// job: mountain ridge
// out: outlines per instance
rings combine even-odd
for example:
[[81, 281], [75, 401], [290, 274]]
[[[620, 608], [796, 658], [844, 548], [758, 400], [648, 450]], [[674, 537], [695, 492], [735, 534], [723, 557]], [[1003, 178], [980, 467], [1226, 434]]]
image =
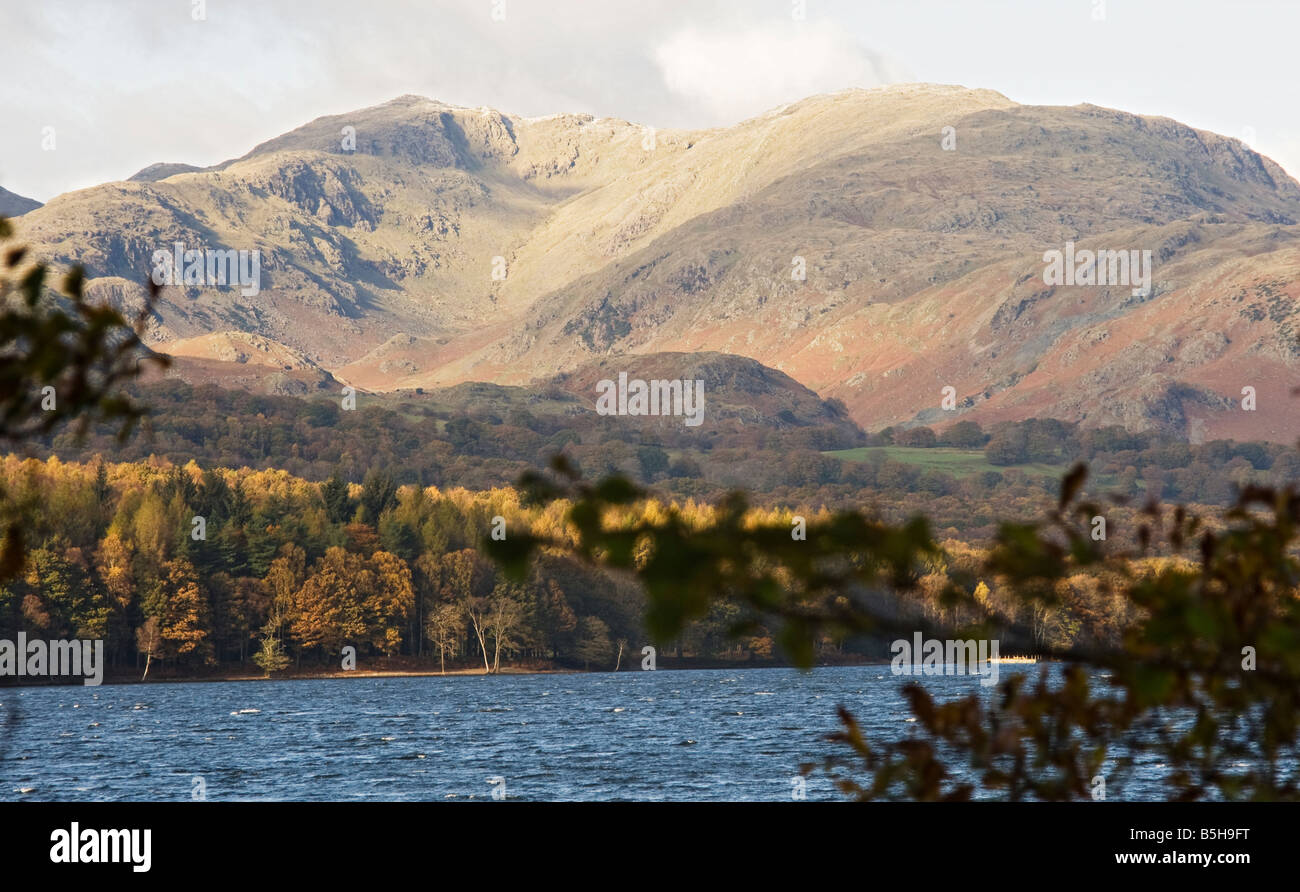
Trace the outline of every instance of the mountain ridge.
[[17, 217], [41, 207], [41, 202], [22, 196], [0, 187], [0, 216], [9, 217]]
[[[371, 390], [436, 387], [477, 380], [514, 384], [546, 379], [612, 354], [713, 351], [750, 357], [845, 405], [864, 427], [1023, 417], [1032, 412], [1181, 433], [1295, 439], [1300, 424], [1279, 409], [1284, 381], [1296, 379], [1300, 188], [1279, 166], [1235, 140], [1178, 123], [1092, 106], [1024, 106], [994, 92], [939, 85], [909, 85], [813, 96], [725, 128], [658, 131], [618, 119], [559, 114], [532, 119], [407, 95], [367, 109], [315, 119], [210, 169], [155, 164], [128, 181], [59, 196], [21, 221], [20, 233], [45, 260], [86, 262], [92, 292], [125, 305], [139, 303], [151, 252], [174, 244], [262, 250], [262, 288], [249, 300], [232, 288], [165, 288], [153, 341], [158, 346], [232, 332], [274, 341], [323, 372]], [[1042, 255], [1070, 241], [1092, 250], [1151, 250], [1155, 259], [1151, 294], [1137, 302], [1121, 288], [1045, 285]], [[1249, 417], [1231, 408], [1244, 385], [1266, 392], [1265, 410]], [[957, 409], [940, 409], [942, 387], [958, 391]]]

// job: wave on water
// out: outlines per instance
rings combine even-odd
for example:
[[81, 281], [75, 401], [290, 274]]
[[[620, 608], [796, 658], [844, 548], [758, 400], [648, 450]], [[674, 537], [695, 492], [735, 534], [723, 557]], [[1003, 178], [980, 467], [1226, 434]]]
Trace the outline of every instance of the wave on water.
[[[247, 801], [345, 801], [350, 799], [489, 800], [489, 778], [504, 777], [513, 797], [555, 801], [626, 799], [637, 801], [771, 800], [773, 781], [835, 752], [826, 737], [837, 729], [835, 705], [848, 699], [865, 731], [897, 735], [912, 716], [900, 687], [890, 675], [868, 682], [879, 670], [825, 668], [805, 677], [784, 670], [649, 672], [630, 678], [571, 676], [563, 697], [552, 676], [502, 676], [487, 705], [480, 685], [450, 683], [432, 688], [418, 680], [390, 680], [377, 690], [364, 685], [335, 684], [314, 689], [309, 682], [272, 680], [256, 687], [258, 707], [238, 707], [249, 688], [202, 685], [157, 686], [146, 703], [118, 697], [82, 701], [74, 716], [66, 689], [24, 688], [24, 721], [4, 764], [22, 772], [6, 779], [0, 799], [68, 798], [124, 801], [158, 796], [156, 766], [193, 766], [197, 747], [219, 782], [208, 781], [212, 798]], [[951, 678], [933, 679], [937, 694], [953, 695]], [[122, 712], [149, 709], [152, 715], [129, 718]], [[11, 730], [0, 709], [0, 732]], [[13, 738], [0, 733], [0, 749]]]

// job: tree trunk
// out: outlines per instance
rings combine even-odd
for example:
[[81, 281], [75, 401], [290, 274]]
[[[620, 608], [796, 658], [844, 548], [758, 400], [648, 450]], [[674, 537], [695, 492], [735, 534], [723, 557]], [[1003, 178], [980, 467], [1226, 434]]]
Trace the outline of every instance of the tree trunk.
[[483, 657], [485, 668], [485, 674], [491, 674], [491, 667], [489, 663], [484, 635], [476, 619], [473, 622], [476, 637], [480, 646]]
[[144, 681], [147, 677], [148, 672], [150, 667], [152, 656], [151, 652], [146, 654], [146, 664], [143, 675], [141, 680]]

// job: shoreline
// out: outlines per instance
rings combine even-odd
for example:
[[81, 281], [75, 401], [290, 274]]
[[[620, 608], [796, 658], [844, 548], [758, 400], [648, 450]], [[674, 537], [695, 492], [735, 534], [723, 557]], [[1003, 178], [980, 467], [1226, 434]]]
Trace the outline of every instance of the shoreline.
[[[615, 670], [597, 670], [555, 667], [503, 667], [495, 673], [488, 673], [481, 669], [450, 669], [445, 672], [435, 669], [369, 669], [305, 671], [267, 675], [244, 672], [172, 677], [166, 675], [144, 679], [130, 675], [106, 675], [100, 685], [83, 685], [78, 680], [50, 679], [43, 682], [20, 684], [0, 684], [0, 688], [67, 687], [94, 687], [165, 684], [330, 680], [423, 677], [486, 677], [513, 675], [610, 674]], [[672, 665], [671, 659], [667, 665], [660, 664], [656, 671], [736, 670], [753, 669], [797, 669], [793, 665], [776, 663], [727, 663], [710, 661], [706, 664], [692, 665]], [[888, 665], [888, 660], [867, 659], [860, 661], [846, 661], [818, 664], [815, 668], [849, 665]], [[619, 673], [644, 671], [631, 662], [630, 667], [619, 669]]]
[[[0, 691], [9, 688], [60, 687], [90, 687], [168, 684], [366, 679], [385, 678], [449, 677], [485, 677], [512, 675], [610, 674], [615, 671], [537, 666], [503, 667], [495, 674], [479, 669], [462, 668], [447, 670], [413, 668], [300, 671], [270, 675], [241, 672], [172, 677], [165, 675], [144, 679], [125, 674], [106, 676], [100, 685], [84, 685], [75, 680], [49, 679], [42, 682], [19, 684], [0, 683]], [[712, 670], [737, 671], [761, 669], [798, 669], [792, 664], [713, 661], [694, 662], [688, 658], [682, 659], [671, 658], [662, 661], [654, 671], [691, 671]], [[811, 669], [849, 666], [889, 666], [892, 660], [884, 658], [863, 658], [819, 663]], [[1000, 658], [998, 664], [1031, 665], [1052, 661], [1018, 656]], [[641, 672], [633, 662], [618, 672]]]
[[249, 673], [233, 673], [185, 676], [158, 676], [144, 679], [131, 675], [106, 675], [100, 685], [85, 685], [76, 680], [54, 678], [21, 684], [0, 684], [0, 691], [9, 688], [64, 687], [93, 687], [169, 684], [324, 680], [341, 680], [358, 678], [434, 677], [512, 675], [577, 674], [584, 670], [504, 668], [495, 673], [487, 673], [482, 670], [464, 669], [448, 670], [444, 673], [438, 670], [370, 670], [366, 669], [284, 673], [269, 675]]

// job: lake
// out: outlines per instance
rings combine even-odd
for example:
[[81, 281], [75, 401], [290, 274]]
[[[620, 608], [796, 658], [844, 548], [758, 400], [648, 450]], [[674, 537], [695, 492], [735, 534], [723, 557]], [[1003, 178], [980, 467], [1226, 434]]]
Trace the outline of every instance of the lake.
[[[909, 678], [892, 676], [885, 665], [818, 668], [807, 674], [791, 669], [656, 671], [574, 674], [377, 678], [0, 689], [0, 721], [5, 721], [0, 764], [0, 800], [189, 800], [200, 792], [207, 800], [482, 800], [504, 787], [507, 798], [524, 800], [790, 801], [799, 765], [839, 750], [824, 739], [837, 728], [836, 705], [847, 705], [868, 733], [887, 739], [906, 735], [909, 715], [900, 691]], [[978, 676], [917, 677], [941, 700], [992, 690], [978, 685]], [[806, 780], [807, 800], [842, 798], [819, 770]], [[1141, 799], [1145, 788], [1135, 783], [1129, 794]], [[1037, 668], [1002, 666], [1003, 674]]]

